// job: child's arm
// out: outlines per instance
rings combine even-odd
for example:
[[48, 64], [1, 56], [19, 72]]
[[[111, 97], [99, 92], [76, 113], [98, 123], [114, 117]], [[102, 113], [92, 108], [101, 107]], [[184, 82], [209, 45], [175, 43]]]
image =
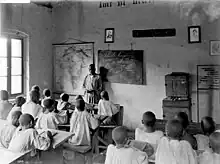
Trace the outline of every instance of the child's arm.
[[47, 132], [40, 135], [38, 133], [35, 129], [32, 134], [31, 139], [34, 145], [35, 150], [36, 149], [43, 150], [48, 150], [51, 144], [52, 138], [52, 136], [51, 132], [47, 131]]

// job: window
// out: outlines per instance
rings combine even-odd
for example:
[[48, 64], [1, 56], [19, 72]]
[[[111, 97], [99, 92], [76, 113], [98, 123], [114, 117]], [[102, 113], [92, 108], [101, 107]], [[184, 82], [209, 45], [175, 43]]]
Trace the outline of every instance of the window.
[[23, 93], [23, 41], [21, 38], [5, 37], [0, 37], [0, 90], [7, 90], [11, 96], [15, 96], [15, 95]]

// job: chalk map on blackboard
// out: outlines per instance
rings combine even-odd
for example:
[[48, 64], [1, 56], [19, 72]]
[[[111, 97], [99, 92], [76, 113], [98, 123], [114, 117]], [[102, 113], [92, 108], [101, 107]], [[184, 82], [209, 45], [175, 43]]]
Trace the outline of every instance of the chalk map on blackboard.
[[198, 85], [198, 89], [220, 89], [220, 65], [198, 65], [198, 83], [197, 81]]
[[75, 43], [77, 44], [56, 45], [54, 47], [54, 88], [56, 92], [64, 92], [74, 94], [83, 94], [83, 90], [82, 87], [84, 78], [88, 73], [88, 66], [93, 63], [93, 43]]
[[143, 78], [143, 51], [141, 50], [99, 50], [98, 53], [98, 64], [99, 68], [103, 67], [108, 70], [107, 77], [108, 82], [116, 83], [133, 84], [142, 85], [144, 81]]

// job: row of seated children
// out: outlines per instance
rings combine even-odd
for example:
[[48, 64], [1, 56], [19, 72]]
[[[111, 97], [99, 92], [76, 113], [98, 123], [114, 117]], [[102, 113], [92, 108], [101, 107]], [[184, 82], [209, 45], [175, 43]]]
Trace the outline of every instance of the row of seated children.
[[[209, 135], [210, 148], [209, 151], [205, 151], [198, 155], [191, 145], [188, 141], [181, 139], [184, 135], [184, 128], [182, 124], [179, 120], [175, 119], [167, 122], [166, 124], [165, 131], [166, 131], [165, 136], [163, 136], [159, 139], [155, 155], [155, 164], [220, 164], [220, 131], [216, 131]], [[109, 145], [107, 151], [106, 155], [105, 164], [134, 164], [132, 163], [141, 164], [148, 164], [150, 159], [147, 153], [139, 150], [132, 146], [128, 145], [127, 139], [128, 137], [127, 132], [125, 127], [118, 127], [113, 130], [112, 135], [115, 145]], [[162, 133], [157, 131], [156, 133]]]

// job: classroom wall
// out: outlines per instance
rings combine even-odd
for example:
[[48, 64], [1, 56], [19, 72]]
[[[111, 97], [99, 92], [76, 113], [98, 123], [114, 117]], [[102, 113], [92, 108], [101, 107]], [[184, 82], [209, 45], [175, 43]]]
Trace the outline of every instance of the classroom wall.
[[25, 60], [24, 64], [25, 64], [24, 70], [25, 74], [25, 87], [26, 85], [25, 91], [28, 91], [32, 85], [36, 84], [43, 88], [47, 87], [52, 88], [52, 45], [51, 47], [52, 39], [52, 12], [48, 8], [40, 7], [34, 4], [7, 4], [3, 5], [2, 3], [2, 17], [1, 23], [3, 33], [4, 32], [16, 33], [14, 32], [20, 31], [21, 33], [17, 35], [23, 34], [25, 37], [25, 54], [24, 58]]
[[[108, 49], [108, 45], [104, 43], [104, 28], [115, 28], [115, 43], [110, 44], [109, 49], [118, 50], [129, 50], [131, 42], [133, 45], [133, 49], [144, 50], [146, 78], [147, 85], [133, 85], [113, 83], [105, 85], [109, 92], [111, 100], [124, 106], [124, 124], [131, 128], [135, 128], [140, 122], [142, 113], [148, 110], [152, 110], [158, 118], [162, 118], [162, 101], [165, 96], [165, 81], [164, 76], [169, 73], [174, 72], [189, 72], [192, 76], [192, 108], [193, 120], [196, 121], [197, 100], [196, 95], [196, 66], [199, 64], [218, 64], [220, 59], [218, 56], [209, 56], [209, 40], [219, 39], [220, 35], [219, 27], [220, 19], [210, 21], [208, 16], [206, 16], [201, 7], [197, 6], [192, 11], [200, 13], [196, 20], [191, 12], [188, 16], [184, 15], [183, 11], [177, 3], [166, 2], [155, 2], [154, 4], [132, 5], [131, 3], [125, 7], [118, 7], [113, 4], [111, 8], [99, 8], [99, 2], [89, 2], [69, 4], [56, 7], [53, 11], [53, 21], [54, 30], [56, 34], [53, 39], [53, 43], [58, 43], [69, 39], [71, 43], [76, 39], [95, 42], [95, 55], [98, 50]], [[137, 29], [150, 29], [152, 28], [176, 28], [176, 37], [158, 38], [132, 38], [132, 30]], [[200, 113], [205, 115], [209, 107], [214, 105], [217, 111], [219, 108], [219, 92], [214, 91], [211, 102], [208, 97], [211, 97], [206, 93], [201, 93], [200, 100]], [[202, 40], [202, 44], [188, 44], [188, 38], [187, 27], [196, 23], [201, 25]]]

